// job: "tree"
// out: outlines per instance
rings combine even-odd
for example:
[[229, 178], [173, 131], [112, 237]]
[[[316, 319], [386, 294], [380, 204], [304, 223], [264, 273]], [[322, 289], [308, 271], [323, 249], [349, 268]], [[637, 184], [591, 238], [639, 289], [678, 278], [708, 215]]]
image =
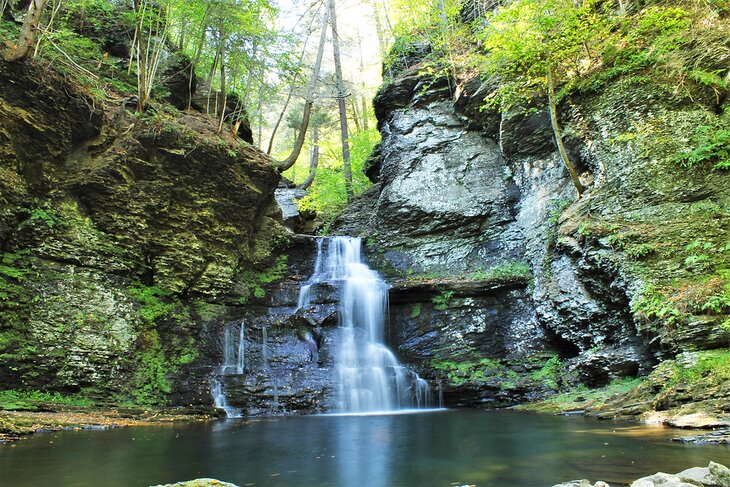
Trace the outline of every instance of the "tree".
[[276, 166], [278, 171], [282, 172], [288, 169], [294, 165], [302, 149], [310, 119], [322, 61], [327, 34], [327, 29], [329, 14], [329, 9], [324, 9], [320, 36], [316, 58], [307, 90], [305, 98], [305, 102], [298, 136], [292, 151], [288, 157], [282, 161], [277, 161]]
[[301, 185], [300, 183], [299, 188], [305, 190], [309, 188], [313, 182], [315, 177], [319, 161], [320, 155], [319, 138], [320, 128], [330, 122], [329, 115], [325, 112], [318, 111], [313, 114], [311, 121], [312, 137], [312, 143], [310, 157], [309, 173], [306, 180]]
[[135, 20], [135, 30], [132, 54], [136, 61], [138, 97], [138, 111], [143, 111], [147, 108], [160, 61], [165, 48], [168, 31], [167, 27], [168, 11], [165, 5], [153, 5], [147, 0], [133, 0], [133, 4]]
[[328, 0], [328, 7], [330, 18], [330, 23], [332, 30], [332, 43], [334, 60], [337, 91], [337, 96], [340, 120], [341, 138], [343, 161], [343, 170], [345, 181], [346, 192], [348, 201], [352, 199], [353, 195], [352, 182], [352, 174], [348, 136], [347, 117], [347, 113], [345, 99], [347, 95], [344, 84], [340, 55], [339, 40], [339, 34], [337, 30], [335, 4], [335, 0]]
[[33, 50], [35, 43], [35, 39], [43, 9], [48, 0], [31, 0], [22, 26], [20, 35], [17, 43], [5, 56], [6, 61], [11, 62], [16, 62], [23, 61], [29, 58]]
[[482, 68], [487, 73], [501, 76], [502, 82], [499, 88], [488, 102], [505, 108], [522, 105], [533, 99], [536, 91], [546, 93], [552, 129], [561, 159], [568, 172], [580, 198], [584, 190], [574, 166], [565, 148], [557, 111], [559, 102], [556, 90], [557, 84], [578, 77], [589, 68], [591, 61], [589, 42], [600, 37], [599, 33], [606, 28], [600, 17], [594, 12], [590, 0], [577, 5], [571, 0], [517, 0], [510, 5], [500, 8], [492, 17], [482, 37], [486, 53]]

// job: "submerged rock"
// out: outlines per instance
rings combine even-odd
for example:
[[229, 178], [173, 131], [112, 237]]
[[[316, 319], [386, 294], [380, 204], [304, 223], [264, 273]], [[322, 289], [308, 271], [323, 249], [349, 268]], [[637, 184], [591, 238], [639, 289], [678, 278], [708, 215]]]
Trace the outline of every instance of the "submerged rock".
[[151, 487], [239, 487], [235, 484], [226, 482], [214, 479], [206, 478], [201, 478], [193, 480], [179, 482], [172, 484], [162, 484]]

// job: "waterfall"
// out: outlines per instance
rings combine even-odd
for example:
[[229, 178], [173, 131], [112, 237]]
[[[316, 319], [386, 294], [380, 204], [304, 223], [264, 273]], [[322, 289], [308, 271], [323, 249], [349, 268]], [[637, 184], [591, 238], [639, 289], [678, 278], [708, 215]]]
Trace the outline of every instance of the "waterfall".
[[237, 408], [232, 407], [228, 405], [223, 383], [222, 376], [237, 375], [243, 375], [245, 368], [245, 324], [243, 319], [237, 329], [234, 324], [229, 324], [225, 326], [223, 336], [223, 362], [217, 371], [216, 376], [211, 379], [211, 394], [216, 408], [224, 410], [227, 417], [241, 417], [241, 411]]
[[299, 308], [310, 304], [310, 290], [313, 285], [324, 282], [337, 283], [340, 287], [339, 310], [339, 335], [336, 350], [336, 369], [339, 382], [337, 409], [341, 412], [358, 413], [432, 407], [431, 392], [427, 382], [399, 363], [392, 351], [384, 343], [384, 329], [388, 314], [388, 286], [376, 272], [368, 267], [361, 257], [361, 239], [350, 237], [334, 237], [318, 240], [318, 252], [314, 273], [301, 289], [299, 301]]

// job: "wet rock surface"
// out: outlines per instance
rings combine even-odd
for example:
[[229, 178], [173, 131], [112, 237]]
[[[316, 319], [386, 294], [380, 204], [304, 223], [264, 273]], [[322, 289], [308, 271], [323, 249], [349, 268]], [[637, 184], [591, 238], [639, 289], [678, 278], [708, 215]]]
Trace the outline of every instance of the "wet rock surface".
[[82, 91], [52, 72], [30, 64], [0, 65], [0, 178], [3, 252], [0, 285], [4, 298], [0, 304], [0, 376], [4, 388], [37, 389], [83, 394], [99, 400], [132, 400], [142, 404], [212, 405], [208, 384], [210, 368], [220, 360], [210, 345], [223, 323], [243, 316], [242, 302], [258, 300], [263, 286], [286, 275], [285, 258], [276, 260], [275, 254], [289, 241], [273, 194], [280, 178], [265, 155], [231, 137], [219, 139], [209, 118], [192, 113], [161, 127], [152, 116], [139, 118], [117, 107], [102, 113]]
[[[549, 351], [560, 358], [562, 385], [602, 386], [620, 378], [648, 374], [658, 363], [684, 351], [727, 347], [728, 333], [720, 324], [723, 314], [708, 313], [681, 303], [678, 314], [687, 313], [683, 326], [665, 326], [642, 311], [643, 298], [657, 287], [665, 290], [684, 282], [668, 302], [719, 277], [713, 264], [693, 267], [692, 241], [699, 239], [709, 248], [720, 248], [727, 239], [730, 198], [727, 173], [680, 170], [667, 146], [620, 142], [639, 127], [661, 122], [663, 137], [680, 139], [701, 124], [722, 124], [715, 106], [699, 87], [693, 102], [654, 83], [612, 83], [598, 94], [567, 99], [559, 107], [567, 148], [589, 192], [579, 201], [555, 148], [548, 115], [536, 99], [534, 110], [503, 113], [480, 109], [484, 98], [496, 88], [495, 80], [436, 80], [419, 73], [417, 51], [381, 89], [374, 102], [382, 139], [367, 173], [376, 184], [337, 219], [335, 232], [365, 237], [370, 262], [392, 281], [390, 345], [427, 376], [472, 391], [450, 395], [455, 404], [473, 404], [473, 391], [489, 388], [468, 376], [455, 385], [452, 373], [437, 372], [433, 364], [460, 360], [467, 369], [481, 360], [506, 360], [516, 348], [526, 350], [524, 357]], [[516, 261], [530, 268], [530, 280], [508, 291], [481, 289], [466, 298], [448, 284], [455, 277], [489, 272]], [[484, 396], [496, 398], [516, 382], [502, 376]], [[405, 287], [398, 281], [422, 275], [433, 279]], [[674, 408], [671, 401], [645, 401], [649, 408]], [[709, 251], [705, 257], [722, 266], [721, 260]], [[714, 209], [703, 214], [698, 207]]]
[[[707, 467], [695, 467], [684, 470], [676, 474], [670, 474], [661, 472], [638, 479], [631, 483], [629, 487], [723, 487], [730, 486], [730, 469], [722, 465], [711, 461]], [[581, 479], [554, 485], [553, 487], [610, 487], [607, 483], [600, 481], [593, 483], [586, 479]]]

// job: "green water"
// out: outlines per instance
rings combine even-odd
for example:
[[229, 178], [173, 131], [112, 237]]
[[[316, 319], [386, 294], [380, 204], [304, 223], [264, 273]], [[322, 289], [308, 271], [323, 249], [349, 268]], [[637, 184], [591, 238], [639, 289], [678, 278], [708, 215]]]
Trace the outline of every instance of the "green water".
[[710, 460], [730, 464], [730, 447], [687, 445], [669, 440], [683, 431], [643, 425], [608, 423], [576, 417], [564, 417], [512, 412], [462, 410], [400, 415], [355, 417], [315, 416], [246, 421], [238, 420], [169, 426], [132, 428], [104, 431], [73, 431], [43, 434], [9, 445], [0, 445], [0, 486], [20, 487], [49, 486], [143, 486], [209, 476], [244, 486], [424, 487], [472, 484], [479, 486], [543, 486], [578, 478], [598, 479], [617, 484], [659, 471], [676, 472], [691, 466], [706, 465]]

